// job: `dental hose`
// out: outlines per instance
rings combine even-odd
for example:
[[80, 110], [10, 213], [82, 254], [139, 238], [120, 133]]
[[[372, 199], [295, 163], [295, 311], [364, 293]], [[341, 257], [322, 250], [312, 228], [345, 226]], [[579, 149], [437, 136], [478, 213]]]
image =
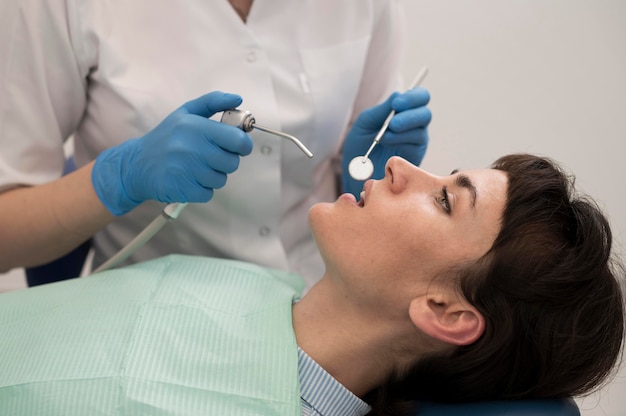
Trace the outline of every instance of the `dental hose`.
[[147, 227], [122, 249], [112, 257], [93, 271], [93, 273], [96, 273], [110, 269], [115, 267], [124, 261], [132, 255], [156, 234], [166, 224], [176, 219], [188, 203], [170, 203], [162, 211]]

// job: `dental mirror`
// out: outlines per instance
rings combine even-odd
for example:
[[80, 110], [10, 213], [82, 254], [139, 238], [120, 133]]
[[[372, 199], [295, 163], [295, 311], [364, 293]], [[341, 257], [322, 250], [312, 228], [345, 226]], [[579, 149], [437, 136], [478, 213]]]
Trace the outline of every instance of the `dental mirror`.
[[371, 177], [374, 171], [374, 167], [372, 162], [369, 158], [365, 156], [356, 157], [351, 160], [348, 166], [348, 170], [350, 175], [353, 179], [362, 181], [367, 179]]

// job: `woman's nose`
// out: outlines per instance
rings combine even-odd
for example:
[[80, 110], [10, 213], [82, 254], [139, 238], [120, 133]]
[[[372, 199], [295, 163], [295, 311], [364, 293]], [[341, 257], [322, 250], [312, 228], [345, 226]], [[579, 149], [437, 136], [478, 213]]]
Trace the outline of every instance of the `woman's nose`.
[[406, 188], [408, 179], [407, 172], [411, 164], [403, 158], [394, 155], [393, 157], [389, 158], [386, 164], [385, 177], [389, 182], [391, 190], [395, 193], [400, 193]]
[[404, 159], [398, 156], [394, 156], [389, 158], [386, 164], [386, 168], [385, 179], [388, 180], [391, 188], [394, 193], [399, 193], [403, 191], [412, 183], [417, 183], [424, 182], [432, 175]]

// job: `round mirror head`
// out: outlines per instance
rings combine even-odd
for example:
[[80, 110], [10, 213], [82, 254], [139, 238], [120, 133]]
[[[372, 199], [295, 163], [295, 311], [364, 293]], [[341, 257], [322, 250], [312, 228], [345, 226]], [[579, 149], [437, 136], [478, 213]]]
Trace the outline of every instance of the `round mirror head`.
[[348, 166], [349, 174], [353, 179], [363, 181], [369, 179], [372, 175], [374, 171], [374, 167], [372, 161], [364, 156], [357, 156], [351, 160]]

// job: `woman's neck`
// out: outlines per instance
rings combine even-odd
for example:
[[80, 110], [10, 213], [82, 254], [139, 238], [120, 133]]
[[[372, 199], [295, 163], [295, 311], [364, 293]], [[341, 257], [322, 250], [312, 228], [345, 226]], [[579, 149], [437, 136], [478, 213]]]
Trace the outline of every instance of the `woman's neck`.
[[[379, 386], [397, 369], [407, 366], [417, 358], [416, 342], [419, 337], [409, 318], [392, 322], [371, 311], [363, 311], [346, 299], [345, 295], [335, 291], [329, 279], [323, 279], [314, 286], [301, 301], [293, 306], [293, 324], [298, 345], [336, 379], [357, 396], [362, 397], [370, 391]], [[412, 353], [407, 357], [407, 342], [411, 343]]]

